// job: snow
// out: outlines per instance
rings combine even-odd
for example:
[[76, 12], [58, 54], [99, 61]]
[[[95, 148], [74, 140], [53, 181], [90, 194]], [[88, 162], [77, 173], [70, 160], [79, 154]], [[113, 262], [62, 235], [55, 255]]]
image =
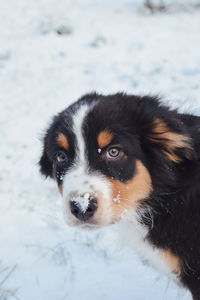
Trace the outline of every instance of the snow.
[[113, 201], [116, 203], [120, 203], [121, 198], [120, 200], [120, 194], [117, 195], [117, 196], [113, 198]]
[[88, 207], [89, 203], [90, 194], [88, 193], [86, 193], [82, 196], [84, 197], [77, 197], [73, 199], [73, 200], [78, 207], [80, 208], [83, 213], [85, 213]]
[[[98, 231], [86, 232], [67, 227], [63, 221], [61, 200], [54, 184], [51, 180], [45, 181], [39, 173], [37, 164], [42, 147], [40, 140], [53, 115], [63, 109], [83, 94], [95, 90], [103, 94], [121, 91], [138, 94], [153, 93], [164, 95], [164, 102], [183, 111], [192, 111], [200, 116], [200, 53], [199, 49], [200, 39], [200, 11], [194, 1], [179, 0], [175, 1], [168, 0], [169, 8], [168, 12], [151, 14], [143, 8], [140, 0], [59, 0], [21, 0], [1, 1], [0, 18], [0, 115], [1, 145], [0, 149], [1, 161], [0, 184], [0, 293], [7, 295], [6, 299], [34, 300], [76, 300], [107, 299], [112, 300], [191, 299], [190, 294], [159, 273], [144, 265], [140, 261], [130, 249], [123, 249], [117, 244], [115, 227]], [[1, 286], [1, 284], [7, 273], [6, 269], [14, 271]]]

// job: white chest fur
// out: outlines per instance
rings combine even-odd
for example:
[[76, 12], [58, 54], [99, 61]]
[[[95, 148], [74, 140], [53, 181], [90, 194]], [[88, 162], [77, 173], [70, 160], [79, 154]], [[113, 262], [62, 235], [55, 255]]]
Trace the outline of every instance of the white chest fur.
[[117, 230], [119, 234], [120, 242], [126, 247], [131, 248], [140, 256], [142, 260], [148, 263], [160, 271], [168, 275], [174, 275], [174, 273], [177, 273], [177, 262], [175, 257], [171, 255], [167, 252], [155, 247], [146, 239], [148, 231], [147, 227], [143, 225], [138, 222], [137, 215], [132, 215], [131, 218], [127, 218], [127, 219], [120, 222], [117, 226]]

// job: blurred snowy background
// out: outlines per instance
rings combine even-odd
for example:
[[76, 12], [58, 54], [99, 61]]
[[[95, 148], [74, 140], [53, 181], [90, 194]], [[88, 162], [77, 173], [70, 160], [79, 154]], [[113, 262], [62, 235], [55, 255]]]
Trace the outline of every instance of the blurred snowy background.
[[61, 200], [54, 182], [44, 181], [38, 171], [37, 164], [40, 155], [41, 145], [39, 140], [52, 116], [84, 93], [96, 90], [103, 93], [122, 91], [139, 94], [154, 93], [165, 96], [164, 101], [183, 111], [192, 111], [200, 115], [200, 2], [196, 0], [164, 0], [165, 8], [159, 0], [154, 0], [155, 9], [145, 7], [143, 0], [0, 0], [0, 134], [1, 138], [0, 153], [1, 158], [0, 187], [0, 300], [16, 299], [25, 300], [134, 300], [191, 300], [189, 294], [152, 269], [143, 265], [129, 249], [121, 249], [116, 245], [114, 228], [92, 233], [79, 232], [66, 226], [62, 217]]

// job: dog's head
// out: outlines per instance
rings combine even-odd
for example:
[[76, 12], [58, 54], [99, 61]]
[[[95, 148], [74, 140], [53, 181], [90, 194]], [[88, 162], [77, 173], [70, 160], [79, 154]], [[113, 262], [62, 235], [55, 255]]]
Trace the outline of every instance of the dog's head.
[[190, 159], [191, 153], [191, 141], [187, 134], [181, 121], [177, 118], [178, 114], [161, 105], [157, 99], [149, 97], [128, 96], [123, 94], [118, 94], [110, 96], [103, 96], [95, 94], [85, 96], [55, 117], [45, 136], [43, 152], [40, 162], [41, 172], [45, 175], [54, 178], [57, 182], [59, 190], [63, 197], [66, 220], [69, 225], [90, 226], [96, 227], [111, 224], [121, 220], [124, 215], [130, 215], [136, 211], [146, 199], [150, 198], [155, 189], [165, 189], [174, 183], [173, 170], [175, 166], [185, 159]]

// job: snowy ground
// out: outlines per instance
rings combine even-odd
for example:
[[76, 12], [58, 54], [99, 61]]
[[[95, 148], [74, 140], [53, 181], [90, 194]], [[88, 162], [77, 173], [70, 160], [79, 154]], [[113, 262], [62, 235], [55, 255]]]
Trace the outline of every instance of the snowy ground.
[[[165, 95], [165, 101], [183, 110], [191, 110], [200, 115], [200, 10], [196, 5], [196, 1], [166, 1], [169, 5], [169, 12], [151, 14], [144, 10], [140, 0], [19, 0], [0, 0], [0, 123], [1, 141], [0, 154], [1, 158], [0, 189], [0, 299], [43, 300], [102, 300], [160, 300], [191, 299], [189, 294], [152, 269], [142, 265], [130, 250], [119, 249], [115, 242], [115, 228], [93, 233], [79, 232], [67, 227], [64, 223], [61, 210], [61, 201], [54, 183], [43, 180], [38, 171], [37, 164], [40, 154], [41, 145], [39, 139], [52, 116], [85, 92], [96, 90], [103, 93], [122, 91], [133, 93], [153, 93]], [[59, 35], [60, 30], [65, 34]]]

